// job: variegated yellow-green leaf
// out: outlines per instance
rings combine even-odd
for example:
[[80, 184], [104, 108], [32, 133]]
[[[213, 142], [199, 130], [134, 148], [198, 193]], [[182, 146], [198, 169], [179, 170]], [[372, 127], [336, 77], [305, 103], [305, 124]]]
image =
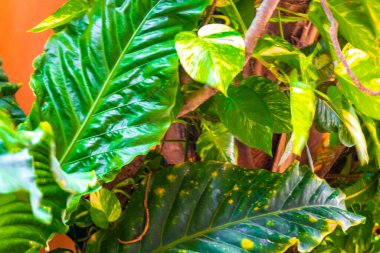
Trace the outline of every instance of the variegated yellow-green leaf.
[[[344, 55], [352, 70], [360, 81], [362, 85], [371, 90], [378, 91], [380, 90], [380, 65], [376, 62], [371, 55], [359, 49], [355, 48], [348, 44], [343, 51]], [[357, 88], [349, 76], [344, 67], [340, 62], [335, 69], [335, 73], [340, 84], [341, 85], [343, 94], [352, 102], [359, 111], [368, 116], [375, 119], [380, 120], [380, 96], [372, 96], [364, 93]]]
[[203, 161], [212, 160], [235, 163], [237, 163], [238, 150], [235, 144], [235, 138], [222, 123], [218, 122], [215, 123], [204, 120], [202, 122], [202, 133], [199, 137], [196, 144], [196, 148], [197, 152]]
[[303, 149], [307, 143], [310, 128], [313, 122], [316, 107], [314, 89], [312, 85], [294, 80], [292, 80], [290, 84], [290, 101], [292, 118], [293, 132], [294, 137], [292, 152], [297, 155], [301, 155]]
[[90, 194], [90, 202], [91, 206], [90, 211], [91, 217], [95, 224], [100, 227], [105, 229], [109, 227], [109, 222], [114, 222], [120, 217], [121, 213], [121, 206], [119, 201], [114, 193], [107, 189], [103, 188], [98, 191]]
[[242, 69], [244, 62], [245, 47], [243, 39], [238, 32], [225, 25], [217, 24], [211, 24], [203, 27], [196, 34], [192, 32], [180, 32], [175, 38], [175, 46], [181, 63], [187, 73], [195, 80], [215, 88], [225, 94], [232, 80]]
[[[328, 95], [337, 111], [339, 113], [345, 128], [346, 128], [351, 137], [356, 149], [359, 158], [362, 163], [368, 163], [369, 159], [366, 140], [362, 130], [360, 122], [353, 106], [348, 103], [344, 98], [338, 88], [334, 86], [330, 86], [328, 90]], [[342, 130], [340, 128], [340, 135], [341, 133]]]
[[281, 174], [259, 169], [254, 170], [246, 169], [228, 164], [208, 162], [209, 163], [186, 163], [172, 168], [168, 168], [153, 174], [148, 190], [150, 217], [149, 230], [142, 240], [128, 245], [122, 245], [116, 239], [131, 240], [140, 235], [146, 221], [143, 210], [145, 187], [140, 187], [127, 207], [124, 218], [114, 229], [101, 231], [93, 236], [86, 252], [91, 253], [111, 252], [116, 253], [177, 253], [181, 252], [240, 253], [248, 252], [261, 253], [284, 252], [294, 244], [300, 252], [309, 252], [339, 225], [345, 230], [364, 221], [365, 218], [346, 211], [343, 193], [339, 190], [331, 188], [325, 181], [318, 178], [307, 168], [302, 168], [297, 165]]
[[94, 0], [69, 0], [60, 8], [54, 13], [39, 24], [30, 30], [30, 32], [40, 32], [66, 24], [72, 20], [82, 15], [89, 10]]

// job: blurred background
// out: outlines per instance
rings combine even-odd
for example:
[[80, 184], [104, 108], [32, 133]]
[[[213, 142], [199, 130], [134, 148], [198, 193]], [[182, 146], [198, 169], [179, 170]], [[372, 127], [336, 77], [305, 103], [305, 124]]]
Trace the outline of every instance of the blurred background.
[[41, 33], [28, 33], [27, 31], [36, 25], [60, 7], [67, 0], [0, 0], [0, 57], [3, 61], [3, 67], [9, 78], [13, 82], [22, 83], [23, 85], [16, 96], [17, 100], [24, 112], [29, 113], [34, 97], [33, 93], [29, 87], [29, 78], [33, 70], [32, 64], [34, 59], [43, 52], [44, 44], [53, 31], [48, 31]]

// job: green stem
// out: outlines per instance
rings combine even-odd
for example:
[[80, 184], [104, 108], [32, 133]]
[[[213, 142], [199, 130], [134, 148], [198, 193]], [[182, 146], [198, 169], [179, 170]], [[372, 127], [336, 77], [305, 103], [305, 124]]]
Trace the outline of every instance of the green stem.
[[247, 32], [247, 28], [237, 8], [234, 2], [232, 1], [234, 0], [229, 0], [230, 3], [238, 20], [244, 35], [244, 37]]
[[278, 25], [279, 25], [280, 34], [282, 38], [283, 40], [284, 38], [284, 33], [282, 24], [281, 15], [281, 11], [279, 10], [277, 10], [278, 17], [279, 21]]

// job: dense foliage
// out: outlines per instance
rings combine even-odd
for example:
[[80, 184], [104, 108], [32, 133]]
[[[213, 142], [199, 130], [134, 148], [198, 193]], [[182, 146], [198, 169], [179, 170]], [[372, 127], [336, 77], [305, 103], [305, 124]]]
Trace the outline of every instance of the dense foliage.
[[378, 136], [380, 113], [380, 45], [380, 2], [367, 0], [262, 1], [238, 0], [70, 0], [31, 32], [55, 29], [43, 52], [35, 61], [30, 85], [36, 96], [31, 113], [26, 116], [19, 108], [14, 97], [20, 85], [9, 82], [0, 64], [0, 244], [0, 252], [38, 252], [45, 247], [48, 252], [70, 252], [64, 248], [50, 249], [46, 246], [55, 234], [66, 233], [75, 243], [77, 252], [142, 252], [361, 252], [379, 252], [380, 194], [379, 190], [380, 140]]

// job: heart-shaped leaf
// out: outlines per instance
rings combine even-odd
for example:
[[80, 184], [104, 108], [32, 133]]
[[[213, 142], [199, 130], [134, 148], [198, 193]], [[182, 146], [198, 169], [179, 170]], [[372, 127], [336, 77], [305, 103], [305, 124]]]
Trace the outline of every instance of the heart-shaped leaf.
[[145, 227], [143, 207], [145, 186], [140, 188], [127, 208], [124, 219], [114, 230], [103, 230], [93, 236], [87, 251], [92, 253], [109, 252], [127, 253], [185, 252], [284, 252], [294, 244], [300, 252], [310, 251], [319, 244], [326, 235], [330, 233], [339, 225], [345, 230], [364, 221], [365, 218], [346, 211], [344, 203], [344, 195], [341, 191], [329, 187], [325, 181], [318, 178], [308, 168], [301, 168], [297, 165], [283, 174], [269, 172], [265, 170], [251, 170], [225, 164], [210, 163], [188, 163], [154, 173], [149, 188], [149, 205], [150, 215], [149, 230], [142, 240], [130, 245], [122, 245], [116, 239], [131, 240], [137, 237]]
[[229, 86], [233, 79], [242, 69], [244, 63], [245, 47], [244, 41], [238, 32], [227, 26], [219, 24], [211, 24], [202, 27], [197, 34], [190, 32], [182, 32], [177, 35], [175, 39], [175, 45], [181, 64], [189, 75], [195, 80], [213, 87], [226, 94]]
[[102, 228], [108, 228], [110, 222], [114, 222], [120, 217], [121, 213], [121, 206], [119, 201], [114, 193], [104, 188], [103, 188], [98, 191], [90, 194], [90, 202], [91, 206], [90, 211], [91, 217], [96, 225]]
[[196, 150], [199, 155], [204, 161], [211, 160], [230, 162], [236, 164], [238, 151], [236, 146], [234, 137], [222, 123], [218, 122], [215, 123], [204, 120], [202, 122], [202, 133], [199, 137], [196, 144]]
[[44, 53], [35, 62], [36, 71], [30, 82], [37, 98], [25, 128], [35, 129], [40, 121], [47, 121], [52, 125], [56, 137], [57, 157], [63, 169], [69, 173], [91, 171], [96, 171], [97, 176], [105, 181], [110, 181], [121, 168], [137, 156], [148, 152], [152, 146], [158, 144], [171, 123], [171, 113], [176, 101], [178, 85], [178, 59], [174, 45], [174, 36], [179, 32], [193, 29], [203, 10], [210, 1], [204, 0], [176, 1], [172, 0], [127, 0], [123, 1], [113, 0], [95, 0], [90, 9], [81, 17], [67, 24], [63, 30], [53, 35], [48, 42]]
[[219, 117], [221, 121], [230, 132], [246, 145], [259, 149], [271, 155], [273, 121], [268, 107], [258, 94], [247, 85], [242, 85], [238, 87], [232, 85], [228, 91], [228, 97], [221, 95], [217, 96], [215, 101]]

